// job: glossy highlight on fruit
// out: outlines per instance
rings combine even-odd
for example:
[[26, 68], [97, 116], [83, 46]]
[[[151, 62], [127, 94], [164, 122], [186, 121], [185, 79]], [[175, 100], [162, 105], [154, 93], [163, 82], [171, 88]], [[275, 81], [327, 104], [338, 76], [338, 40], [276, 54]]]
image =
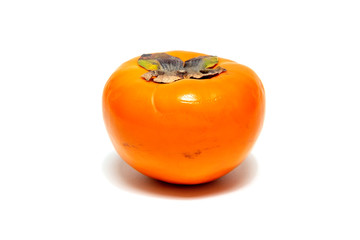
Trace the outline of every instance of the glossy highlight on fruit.
[[[140, 172], [150, 177], [170, 183], [181, 184], [197, 184], [212, 181], [228, 173], [241, 163], [249, 153], [255, 142], [261, 130], [263, 124], [265, 108], [265, 96], [263, 86], [259, 78], [250, 68], [227, 59], [217, 58], [217, 62], [202, 66], [202, 70], [185, 67], [176, 59], [179, 69], [171, 68], [172, 74], [155, 62], [158, 67], [139, 61], [145, 59], [157, 60], [158, 55], [143, 55], [132, 59], [122, 64], [112, 75], [106, 83], [103, 93], [103, 115], [107, 131], [116, 150], [123, 160]], [[171, 51], [166, 54], [182, 60], [184, 64], [188, 59], [198, 58], [202, 61], [208, 59], [205, 54], [182, 51]], [[207, 75], [196, 77], [195, 71], [200, 71]], [[155, 81], [158, 76], [168, 83], [160, 83]], [[171, 76], [164, 80], [162, 75]], [[215, 72], [210, 77], [208, 72]], [[194, 75], [186, 75], [187, 71]], [[218, 67], [217, 71], [213, 70]]]

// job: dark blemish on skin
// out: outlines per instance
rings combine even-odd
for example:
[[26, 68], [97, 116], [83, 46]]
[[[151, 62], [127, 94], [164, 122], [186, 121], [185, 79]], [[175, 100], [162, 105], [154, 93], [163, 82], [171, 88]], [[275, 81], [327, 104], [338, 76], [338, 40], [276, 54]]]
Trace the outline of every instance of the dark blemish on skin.
[[184, 157], [191, 159], [193, 159], [200, 155], [202, 152], [199, 150], [196, 151], [192, 153], [183, 153]]
[[191, 154], [187, 153], [183, 153], [184, 157], [187, 158], [192, 159], [193, 157]]
[[198, 150], [193, 154], [198, 155], [202, 154], [201, 153], [201, 152], [202, 151]]
[[125, 147], [134, 148], [138, 148], [134, 145], [132, 145], [128, 143], [123, 143], [122, 145]]

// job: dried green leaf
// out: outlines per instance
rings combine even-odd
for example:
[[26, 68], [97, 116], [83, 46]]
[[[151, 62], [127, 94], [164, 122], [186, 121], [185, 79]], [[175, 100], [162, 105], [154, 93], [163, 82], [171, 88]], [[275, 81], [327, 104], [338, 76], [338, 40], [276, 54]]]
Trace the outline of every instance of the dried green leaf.
[[227, 70], [218, 66], [214, 69], [210, 68], [218, 64], [218, 58], [215, 56], [201, 56], [187, 60], [185, 63], [180, 59], [176, 57], [169, 55], [165, 53], [156, 53], [154, 54], [144, 54], [138, 59], [138, 64], [149, 71], [141, 76], [149, 82], [152, 78], [154, 82], [165, 83], [169, 83], [178, 80], [186, 78], [193, 78], [198, 79], [206, 77], [210, 77], [221, 73]]

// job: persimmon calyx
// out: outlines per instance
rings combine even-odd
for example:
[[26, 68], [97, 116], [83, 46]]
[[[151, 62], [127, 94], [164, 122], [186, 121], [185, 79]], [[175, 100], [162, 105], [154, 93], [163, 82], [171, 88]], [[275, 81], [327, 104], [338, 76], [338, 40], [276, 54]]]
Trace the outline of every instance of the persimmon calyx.
[[148, 81], [152, 80], [159, 83], [170, 83], [182, 79], [190, 78], [199, 79], [207, 77], [213, 77], [227, 70], [219, 66], [213, 68], [218, 62], [218, 58], [215, 56], [201, 56], [190, 59], [184, 62], [180, 59], [176, 57], [169, 55], [165, 53], [155, 53], [153, 54], [143, 54], [138, 60], [138, 64], [142, 67], [149, 71], [142, 75], [143, 78]]

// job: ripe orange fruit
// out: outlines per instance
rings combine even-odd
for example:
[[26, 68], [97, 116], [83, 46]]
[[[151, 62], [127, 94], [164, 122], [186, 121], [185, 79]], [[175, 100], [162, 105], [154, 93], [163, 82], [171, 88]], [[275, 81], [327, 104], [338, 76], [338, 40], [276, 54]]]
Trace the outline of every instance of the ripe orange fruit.
[[171, 183], [182, 184], [198, 184], [214, 180], [228, 173], [242, 162], [249, 153], [261, 130], [264, 118], [265, 104], [264, 88], [258, 76], [249, 68], [230, 60], [193, 52], [179, 51], [173, 51], [161, 54], [147, 54], [130, 60], [122, 64], [112, 75], [106, 84], [103, 93], [103, 114], [106, 127], [112, 142], [117, 152], [127, 163], [140, 172], [150, 177]]

